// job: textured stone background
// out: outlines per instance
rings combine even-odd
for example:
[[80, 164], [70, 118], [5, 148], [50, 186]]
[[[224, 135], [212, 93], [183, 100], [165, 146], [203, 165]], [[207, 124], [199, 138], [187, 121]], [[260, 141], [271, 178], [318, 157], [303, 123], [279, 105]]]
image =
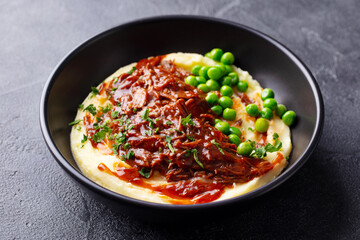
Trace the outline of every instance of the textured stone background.
[[[84, 1], [2, 1], [0, 3], [0, 105], [1, 112], [0, 125], [0, 239], [185, 239], [360, 239], [360, 181], [359, 122], [360, 86], [359, 82], [360, 68], [360, 1], [320, 1], [306, 0], [290, 1], [286, 0], [266, 1], [226, 1], [222, 0], [202, 1]], [[310, 68], [318, 80], [325, 102], [326, 118], [323, 136], [318, 148], [305, 166], [287, 182], [258, 201], [258, 206], [241, 213], [234, 220], [226, 221], [203, 222], [196, 226], [183, 228], [179, 226], [167, 227], [143, 223], [120, 214], [113, 213], [106, 207], [79, 191], [78, 186], [70, 180], [54, 160], [46, 147], [41, 135], [38, 120], [40, 95], [44, 84], [52, 70], [68, 51], [95, 34], [122, 23], [139, 18], [167, 14], [190, 14], [214, 16], [238, 22], [259, 30], [275, 38], [293, 50]]]

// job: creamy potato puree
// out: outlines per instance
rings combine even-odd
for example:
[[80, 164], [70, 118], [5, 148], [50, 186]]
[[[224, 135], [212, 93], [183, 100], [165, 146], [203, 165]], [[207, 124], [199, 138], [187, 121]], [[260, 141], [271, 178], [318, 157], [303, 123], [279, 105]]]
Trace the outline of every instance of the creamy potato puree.
[[[87, 133], [83, 121], [82, 121], [71, 129], [71, 147], [73, 155], [79, 167], [85, 176], [100, 185], [113, 191], [126, 196], [146, 201], [161, 203], [169, 203], [170, 197], [158, 194], [148, 189], [132, 185], [132, 184], [121, 180], [115, 176], [99, 170], [98, 165], [103, 162], [110, 170], [115, 171], [115, 166], [119, 163], [126, 167], [130, 167], [125, 162], [120, 160], [119, 157], [109, 154], [104, 154], [97, 149], [93, 148], [90, 141], [81, 144], [82, 136]], [[226, 188], [225, 193], [220, 196], [216, 201], [232, 198], [249, 192], [266, 184], [276, 178], [282, 171], [287, 163], [285, 157], [289, 156], [292, 148], [290, 134], [290, 129], [275, 113], [274, 116], [269, 122], [267, 138], [268, 143], [274, 144], [273, 133], [277, 133], [282, 144], [282, 148], [279, 151], [284, 157], [274, 168], [262, 176], [243, 184], [235, 183], [233, 188]], [[176, 65], [190, 71], [193, 66], [198, 64], [212, 66], [217, 63], [213, 60], [198, 54], [182, 53], [173, 53], [168, 55], [162, 60], [173, 60]], [[236, 121], [241, 118], [243, 121], [241, 127], [242, 135], [248, 140], [259, 141], [257, 134], [248, 129], [250, 128], [255, 129], [255, 118], [249, 116], [245, 110], [245, 106], [238, 97], [234, 93], [233, 100], [234, 104], [233, 107], [237, 112]], [[232, 65], [233, 71], [238, 73], [240, 80], [245, 80], [249, 87], [246, 93], [248, 97], [255, 100], [260, 110], [262, 107], [262, 101], [260, 96], [262, 89], [258, 82], [247, 72]], [[83, 103], [85, 107], [91, 104], [105, 106], [108, 101], [105, 93], [91, 97], [91, 92]], [[115, 77], [131, 70], [137, 63], [133, 63], [118, 70], [104, 81], [110, 81]], [[145, 179], [146, 182], [155, 183], [167, 183], [164, 177], [159, 174], [155, 174], [149, 179]], [[268, 153], [264, 159], [271, 162], [275, 160], [278, 152]], [[86, 112], [79, 110], [75, 119], [81, 119], [85, 116]], [[176, 200], [171, 203], [177, 202], [181, 204], [181, 200]], [[236, 85], [232, 90], [237, 91]]]

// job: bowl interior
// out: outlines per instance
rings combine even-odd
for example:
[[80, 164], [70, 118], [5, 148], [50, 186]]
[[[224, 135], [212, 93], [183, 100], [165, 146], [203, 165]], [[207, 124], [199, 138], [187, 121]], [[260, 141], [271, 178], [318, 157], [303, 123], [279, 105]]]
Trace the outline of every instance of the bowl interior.
[[[271, 87], [275, 92], [277, 101], [284, 104], [290, 109], [296, 110], [297, 122], [292, 128], [293, 149], [289, 165], [284, 174], [301, 160], [308, 150], [309, 144], [315, 136], [320, 119], [321, 107], [321, 97], [317, 91], [311, 75], [307, 70], [290, 52], [274, 41], [258, 33], [238, 25], [210, 19], [186, 17], [174, 17], [172, 18], [157, 18], [150, 20], [139, 21], [119, 26], [93, 38], [82, 45], [65, 58], [52, 75], [43, 98], [45, 121], [47, 125], [46, 130], [50, 134], [52, 141], [58, 151], [74, 169], [80, 172], [72, 156], [70, 148], [70, 128], [67, 124], [74, 120], [77, 108], [90, 91], [90, 87], [98, 85], [101, 81], [114, 72], [120, 67], [147, 57], [174, 52], [191, 52], [204, 54], [213, 48], [218, 47], [234, 53], [236, 60], [234, 64], [250, 73], [264, 87]], [[206, 33], [217, 33], [210, 36]]]

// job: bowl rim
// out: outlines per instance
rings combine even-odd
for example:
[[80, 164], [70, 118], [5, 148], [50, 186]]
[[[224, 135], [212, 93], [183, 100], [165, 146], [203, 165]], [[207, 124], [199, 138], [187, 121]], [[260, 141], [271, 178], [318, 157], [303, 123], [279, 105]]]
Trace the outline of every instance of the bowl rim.
[[[48, 78], [44, 86], [40, 102], [40, 125], [43, 137], [51, 153], [59, 165], [74, 179], [91, 190], [112, 200], [126, 203], [137, 207], [149, 207], [154, 209], [171, 210], [182, 210], [205, 209], [233, 204], [247, 201], [264, 194], [277, 187], [296, 173], [305, 163], [315, 149], [320, 139], [323, 127], [324, 117], [324, 105], [321, 92], [315, 78], [308, 68], [292, 51], [276, 40], [266, 34], [245, 25], [223, 19], [205, 16], [191, 15], [163, 15], [143, 18], [124, 23], [101, 32], [80, 44], [70, 51], [66, 56], [62, 58]], [[49, 129], [47, 118], [47, 105], [50, 91], [57, 77], [70, 59], [80, 51], [95, 42], [112, 33], [129, 26], [147, 23], [161, 22], [168, 20], [192, 20], [229, 25], [241, 29], [257, 36], [267, 41], [276, 47], [291, 59], [304, 74], [314, 94], [316, 106], [316, 118], [315, 129], [308, 145], [305, 150], [295, 163], [288, 168], [276, 178], [270, 182], [250, 192], [228, 199], [208, 203], [189, 205], [179, 205], [159, 203], [155, 203], [128, 197], [112, 191], [95, 183], [73, 167], [65, 158], [61, 153], [52, 139]]]

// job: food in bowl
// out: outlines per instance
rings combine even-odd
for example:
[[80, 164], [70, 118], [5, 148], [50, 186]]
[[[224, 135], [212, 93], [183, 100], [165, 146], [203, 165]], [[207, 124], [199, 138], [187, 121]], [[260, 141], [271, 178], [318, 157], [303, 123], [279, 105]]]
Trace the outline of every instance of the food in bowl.
[[263, 89], [248, 73], [233, 65], [234, 57], [230, 52], [223, 53], [222, 49], [214, 49], [204, 56], [192, 53], [174, 53], [148, 58], [121, 68], [102, 82], [98, 87], [93, 87], [92, 91], [80, 106], [71, 131], [71, 147], [73, 155], [79, 167], [85, 176], [102, 186], [126, 196], [150, 202], [176, 204], [196, 204], [222, 200], [241, 195], [260, 187], [277, 177], [285, 168], [292, 148], [289, 126], [294, 122], [295, 114], [276, 102], [274, 92], [268, 88]]

